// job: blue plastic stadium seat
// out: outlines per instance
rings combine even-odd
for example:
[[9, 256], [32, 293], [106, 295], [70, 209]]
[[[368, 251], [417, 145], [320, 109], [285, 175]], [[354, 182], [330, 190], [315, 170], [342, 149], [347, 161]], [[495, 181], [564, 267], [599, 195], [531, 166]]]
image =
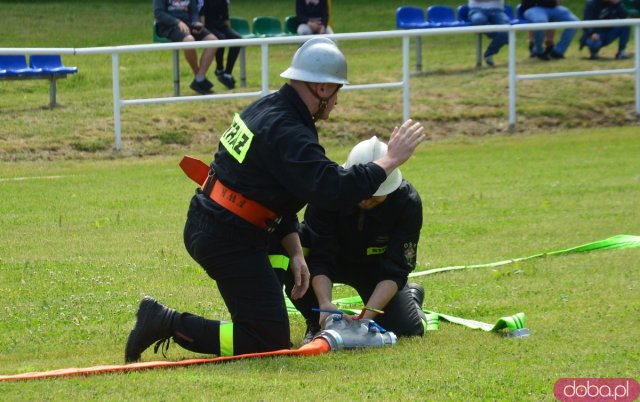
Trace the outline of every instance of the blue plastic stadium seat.
[[470, 24], [469, 15], [469, 9], [468, 5], [459, 5], [457, 9], [457, 15], [458, 21], [459, 21], [466, 24]]
[[43, 73], [41, 69], [33, 68], [28, 67], [26, 61], [26, 56], [22, 55], [0, 55], [0, 70], [5, 70], [4, 76], [25, 76], [40, 75]]
[[47, 74], [72, 74], [77, 73], [78, 70], [77, 67], [67, 67], [62, 64], [61, 57], [60, 55], [32, 55], [30, 58], [30, 68], [40, 69]]
[[435, 5], [427, 8], [427, 20], [430, 27], [438, 28], [439, 27], [453, 27], [466, 26], [470, 24], [460, 21], [456, 19], [454, 10], [450, 7], [441, 5]]
[[425, 19], [425, 15], [423, 9], [419, 7], [409, 6], [403, 6], [396, 9], [396, 27], [399, 29], [417, 29], [428, 28], [429, 26]]

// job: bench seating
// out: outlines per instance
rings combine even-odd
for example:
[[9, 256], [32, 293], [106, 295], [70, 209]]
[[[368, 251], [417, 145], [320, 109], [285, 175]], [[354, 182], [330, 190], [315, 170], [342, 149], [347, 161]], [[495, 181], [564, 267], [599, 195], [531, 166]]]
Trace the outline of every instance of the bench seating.
[[27, 64], [27, 57], [24, 55], [0, 55], [0, 80], [19, 80], [42, 79], [49, 80], [50, 86], [49, 108], [54, 108], [57, 104], [56, 99], [57, 95], [56, 80], [65, 78], [70, 74], [74, 74], [78, 72], [77, 67], [67, 67], [62, 64], [60, 55], [31, 55], [29, 64]]

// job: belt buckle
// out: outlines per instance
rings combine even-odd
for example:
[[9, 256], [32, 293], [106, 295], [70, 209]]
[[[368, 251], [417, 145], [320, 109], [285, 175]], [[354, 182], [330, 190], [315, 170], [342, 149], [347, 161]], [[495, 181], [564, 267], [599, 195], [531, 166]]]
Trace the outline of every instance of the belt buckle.
[[210, 167], [207, 178], [204, 183], [202, 187], [203, 191], [207, 196], [211, 193], [213, 186], [215, 182], [215, 171], [212, 167], [211, 169]]

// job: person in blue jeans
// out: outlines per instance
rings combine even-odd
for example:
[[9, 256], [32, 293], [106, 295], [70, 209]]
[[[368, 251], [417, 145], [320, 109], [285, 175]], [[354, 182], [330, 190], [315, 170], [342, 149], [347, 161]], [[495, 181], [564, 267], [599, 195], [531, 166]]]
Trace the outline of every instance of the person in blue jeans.
[[[579, 21], [579, 18], [572, 13], [569, 9], [559, 4], [562, 0], [522, 0], [521, 5], [525, 19], [533, 23], [560, 22]], [[577, 31], [576, 29], [565, 29], [562, 34], [560, 40], [548, 54], [544, 52], [543, 46], [544, 36], [544, 31], [534, 31], [534, 49], [537, 57], [542, 60], [559, 59], [563, 59], [564, 55]]]
[[[468, 4], [469, 8], [469, 20], [472, 25], [508, 25], [510, 22], [508, 17], [504, 10], [504, 0], [469, 0]], [[494, 32], [487, 35], [492, 39], [484, 54], [485, 63], [492, 68], [495, 64], [492, 56], [498, 53], [502, 46], [508, 43], [508, 32]]]
[[[617, 39], [619, 40], [618, 49], [616, 55], [616, 59], [627, 59], [628, 57], [625, 52], [626, 47], [630, 37], [631, 28], [628, 26], [620, 27], [585, 28], [582, 36], [580, 40], [580, 50], [586, 45], [590, 51], [590, 59], [594, 60], [599, 58], [599, 52], [601, 48], [612, 43]], [[627, 18], [627, 13], [622, 5], [620, 0], [586, 0], [584, 11], [584, 20], [593, 20], [622, 19]]]

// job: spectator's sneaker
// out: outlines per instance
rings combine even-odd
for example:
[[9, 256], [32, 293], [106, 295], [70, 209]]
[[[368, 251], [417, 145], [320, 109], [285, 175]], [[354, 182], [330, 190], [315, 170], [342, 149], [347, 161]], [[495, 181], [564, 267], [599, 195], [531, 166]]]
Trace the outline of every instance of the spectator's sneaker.
[[423, 287], [421, 285], [414, 283], [408, 283], [407, 285], [409, 292], [412, 296], [417, 304], [422, 308], [422, 306], [424, 299], [425, 292]]
[[304, 338], [301, 345], [305, 345], [311, 342], [316, 334], [321, 331], [319, 324], [308, 321], [307, 322], [307, 330]]
[[494, 67], [495, 65], [495, 64], [493, 60], [493, 56], [489, 55], [491, 56], [486, 56], [485, 55], [484, 60], [487, 66]]
[[205, 77], [204, 82], [205, 84], [208, 89], [211, 90], [213, 88], [214, 84], [206, 78]]
[[540, 53], [542, 54], [536, 54], [536, 56], [539, 60], [548, 61], [550, 60], [550, 56], [549, 55], [545, 53]]
[[548, 56], [552, 56], [551, 55], [554, 51], [554, 45], [552, 42], [551, 44], [547, 44], [544, 51], [544, 54]]
[[619, 60], [629, 59], [629, 57], [626, 53], [625, 50], [619, 50], [616, 54], [615, 58]]
[[173, 309], [164, 306], [151, 297], [145, 296], [141, 301], [137, 313], [137, 320], [134, 329], [130, 332], [125, 349], [125, 362], [128, 363], [139, 361], [141, 353], [155, 342], [171, 337], [173, 334], [173, 319], [177, 312]]
[[549, 55], [551, 59], [557, 59], [555, 60], [561, 59], [565, 59], [565, 58], [563, 54], [559, 53], [554, 50], [555, 51], [551, 51]]
[[199, 82], [198, 81], [194, 79], [190, 85], [190, 88], [195, 91], [203, 95], [206, 95], [213, 94], [213, 91], [209, 88], [208, 88], [206, 83], [205, 81]]
[[235, 85], [235, 80], [231, 74], [225, 73], [223, 74], [218, 76], [218, 81], [224, 85], [229, 89], [234, 89]]
[[219, 77], [224, 74], [224, 70], [220, 69], [216, 69], [214, 72], [214, 74], [217, 76], [215, 77]]
[[536, 57], [535, 46], [534, 42], [529, 42], [529, 46], [530, 58], [534, 58]]

